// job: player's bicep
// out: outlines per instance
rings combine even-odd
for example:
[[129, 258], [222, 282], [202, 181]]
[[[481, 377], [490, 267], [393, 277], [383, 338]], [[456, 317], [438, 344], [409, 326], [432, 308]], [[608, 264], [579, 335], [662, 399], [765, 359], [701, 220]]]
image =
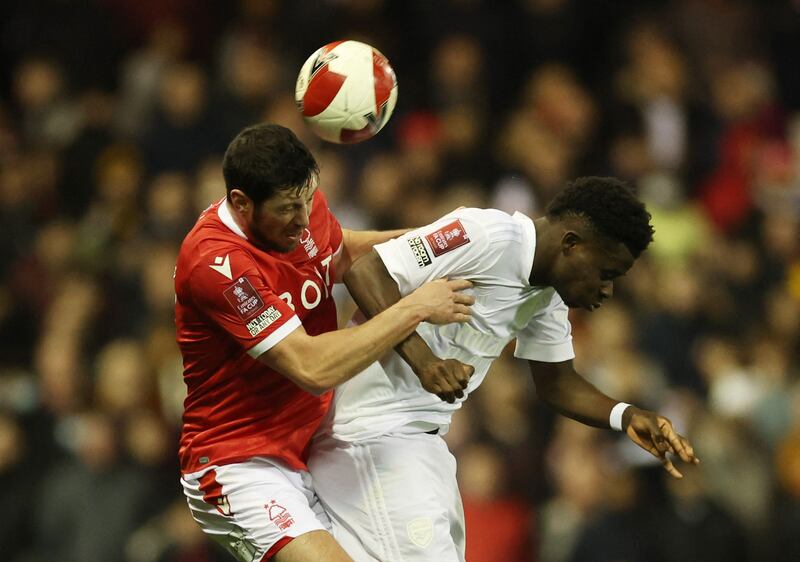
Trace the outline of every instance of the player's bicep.
[[199, 309], [215, 324], [240, 344], [251, 356], [256, 357], [274, 345], [284, 337], [300, 326], [300, 321], [291, 308], [265, 283], [263, 278], [249, 261], [246, 255], [232, 252], [225, 255], [222, 264], [206, 271], [201, 263], [193, 272], [190, 279], [192, 296]]
[[548, 385], [554, 383], [562, 373], [571, 369], [572, 360], [560, 362], [548, 362], [544, 361], [528, 360], [528, 363], [532, 378], [537, 385]]
[[299, 386], [312, 393], [319, 393], [313, 385], [313, 381], [308, 371], [308, 359], [313, 356], [312, 337], [308, 335], [302, 325], [298, 327], [264, 352], [257, 356], [258, 360], [293, 381]]

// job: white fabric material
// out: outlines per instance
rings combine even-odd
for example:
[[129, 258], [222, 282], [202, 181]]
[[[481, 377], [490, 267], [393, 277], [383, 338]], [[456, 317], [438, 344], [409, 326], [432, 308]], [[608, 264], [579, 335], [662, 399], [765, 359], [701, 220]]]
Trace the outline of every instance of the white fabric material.
[[[375, 247], [390, 274], [396, 281], [402, 295], [407, 295], [425, 282], [444, 277], [470, 279], [475, 285], [468, 292], [476, 297], [471, 319], [466, 323], [441, 326], [421, 324], [417, 331], [438, 357], [457, 359], [476, 368], [464, 396], [452, 405], [425, 391], [411, 369], [395, 352], [391, 352], [337, 389], [331, 414], [321, 430], [345, 441], [355, 441], [397, 431], [415, 432], [438, 428], [444, 433], [449, 425], [452, 413], [482, 382], [492, 362], [513, 339], [517, 339], [515, 357], [548, 362], [560, 362], [574, 358], [566, 306], [552, 287], [531, 287], [529, 280], [537, 237], [533, 222], [519, 212], [512, 216], [500, 211], [480, 209], [460, 209], [431, 224]], [[457, 220], [470, 241], [436, 256], [428, 238]]]
[[302, 325], [301, 321], [298, 316], [293, 316], [282, 326], [247, 351], [250, 356], [257, 359], [261, 355], [276, 345], [291, 333]]
[[[285, 537], [297, 537], [310, 531], [321, 530], [331, 531], [330, 521], [315, 494], [309, 472], [292, 470], [273, 460], [265, 457], [256, 457], [245, 462], [210, 467], [180, 479], [192, 515], [205, 533], [224, 547], [241, 562], [260, 561], [275, 543]], [[215, 471], [214, 479], [221, 488], [221, 496], [214, 494], [216, 505], [204, 500], [204, 495], [209, 494], [209, 485], [201, 489], [201, 478], [211, 470]]]
[[618, 431], [622, 431], [622, 420], [625, 410], [631, 405], [623, 402], [618, 402], [612, 409], [610, 413], [609, 420], [609, 424], [612, 429]]
[[353, 443], [322, 437], [314, 443], [309, 465], [313, 475], [315, 488], [330, 518], [335, 538], [356, 562], [462, 562], [465, 558], [465, 529], [463, 509], [456, 481], [456, 461], [441, 437], [424, 433], [411, 435], [399, 434]]
[[217, 213], [221, 221], [232, 231], [243, 239], [247, 239], [247, 237], [243, 230], [239, 227], [235, 220], [229, 207], [229, 202], [226, 201], [220, 205], [219, 205]]

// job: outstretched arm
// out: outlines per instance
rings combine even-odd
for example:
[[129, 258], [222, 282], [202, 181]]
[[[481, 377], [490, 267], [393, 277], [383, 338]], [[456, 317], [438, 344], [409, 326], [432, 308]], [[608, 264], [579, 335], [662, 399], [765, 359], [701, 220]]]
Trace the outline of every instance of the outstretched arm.
[[470, 282], [465, 280], [438, 280], [427, 283], [369, 321], [359, 326], [312, 336], [306, 333], [302, 326], [296, 328], [274, 345], [258, 356], [259, 360], [294, 381], [297, 385], [314, 394], [320, 394], [346, 381], [375, 361], [414, 330], [420, 321], [437, 321], [452, 322], [467, 318], [463, 302], [472, 298], [459, 292], [471, 286]]
[[[474, 369], [470, 366], [452, 359], [442, 360], [435, 356], [427, 344], [416, 332], [412, 333], [395, 347], [396, 351], [413, 370], [426, 390], [451, 403], [457, 398], [461, 398]], [[344, 281], [354, 300], [367, 318], [371, 318], [400, 300], [401, 295], [399, 289], [376, 252], [371, 252], [353, 264], [344, 277]], [[468, 320], [470, 311], [467, 305], [475, 301], [470, 297], [461, 310], [462, 316], [457, 320]]]
[[[536, 387], [537, 395], [547, 404], [563, 415], [585, 424], [601, 428], [610, 428], [610, 415], [618, 402], [605, 395], [575, 371], [571, 360], [557, 363], [528, 361]], [[686, 438], [675, 432], [669, 420], [653, 412], [629, 406], [622, 413], [621, 427], [632, 441], [659, 459], [667, 471], [676, 478], [683, 478], [668, 457], [667, 453], [678, 455], [684, 462], [696, 464], [700, 461], [694, 454], [692, 447]]]

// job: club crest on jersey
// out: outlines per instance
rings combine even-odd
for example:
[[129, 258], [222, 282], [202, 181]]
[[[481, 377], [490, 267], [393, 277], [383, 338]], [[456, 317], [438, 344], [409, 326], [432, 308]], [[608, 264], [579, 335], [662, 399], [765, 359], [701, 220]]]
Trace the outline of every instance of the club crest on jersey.
[[274, 499], [269, 504], [265, 504], [264, 507], [268, 512], [270, 520], [277, 525], [279, 529], [284, 530], [291, 526], [294, 522], [293, 518], [286, 508], [276, 503]]
[[431, 519], [427, 517], [419, 517], [408, 522], [406, 526], [407, 534], [410, 540], [416, 545], [421, 548], [426, 548], [430, 543], [433, 537], [433, 523]]
[[252, 285], [248, 279], [244, 277], [240, 277], [235, 283], [227, 288], [223, 294], [231, 306], [235, 309], [242, 320], [246, 320], [254, 316], [260, 310], [264, 307], [264, 302], [257, 291]]
[[431, 264], [432, 262], [431, 258], [420, 236], [416, 236], [408, 239], [407, 241], [417, 262], [418, 267], [422, 268]]
[[460, 220], [456, 220], [426, 236], [427, 241], [428, 241], [435, 256], [438, 256], [471, 242]]
[[306, 228], [303, 233], [300, 237], [300, 241], [309, 257], [310, 258], [314, 258], [319, 252], [318, 248], [316, 244], [311, 235], [310, 229]]

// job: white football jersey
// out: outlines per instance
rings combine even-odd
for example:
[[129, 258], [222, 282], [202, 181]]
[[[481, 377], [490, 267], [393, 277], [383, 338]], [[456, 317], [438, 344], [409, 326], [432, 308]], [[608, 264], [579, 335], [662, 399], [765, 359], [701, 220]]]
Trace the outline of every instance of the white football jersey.
[[451, 405], [425, 390], [411, 369], [394, 350], [336, 389], [333, 408], [321, 431], [346, 441], [365, 439], [392, 432], [439, 430], [446, 433], [453, 412], [482, 382], [491, 364], [511, 340], [517, 338], [515, 357], [546, 362], [560, 362], [574, 358], [567, 307], [552, 287], [532, 286], [529, 281], [537, 234], [531, 219], [519, 212], [511, 216], [497, 209], [457, 209], [436, 222], [374, 247], [404, 296], [428, 281], [446, 277], [470, 279], [474, 286], [467, 291], [476, 297], [469, 322], [440, 326], [423, 323], [416, 330], [439, 358], [454, 358], [476, 368], [463, 397]]

